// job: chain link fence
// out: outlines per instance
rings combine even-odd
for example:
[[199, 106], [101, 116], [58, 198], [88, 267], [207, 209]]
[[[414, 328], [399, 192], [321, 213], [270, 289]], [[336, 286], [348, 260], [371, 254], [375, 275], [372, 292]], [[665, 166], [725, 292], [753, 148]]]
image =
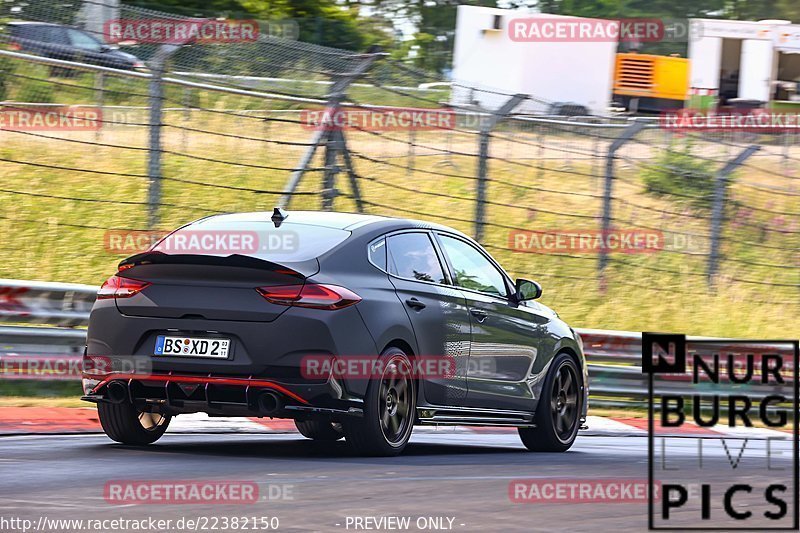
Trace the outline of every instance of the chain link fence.
[[[0, 277], [100, 283], [124, 256], [136, 253], [149, 237], [200, 217], [229, 211], [268, 210], [279, 204], [295, 209], [331, 209], [425, 219], [446, 224], [477, 238], [515, 275], [543, 281], [546, 301], [579, 325], [637, 330], [657, 322], [666, 328], [726, 335], [790, 334], [800, 294], [800, 151], [795, 133], [694, 132], [667, 130], [656, 121], [623, 116], [591, 117], [520, 114], [534, 95], [513, 95], [487, 87], [448, 84], [377, 52], [356, 53], [300, 43], [261, 31], [255, 41], [230, 43], [134, 44], [100, 50], [96, 58], [70, 44], [36, 48], [12, 28], [18, 20], [45, 22], [89, 33], [104, 47], [107, 30], [100, 20], [192, 20], [97, 0], [69, 6], [32, 1], [16, 12], [5, 11], [0, 54], [0, 90], [3, 108], [0, 150], [0, 226], [3, 256]], [[130, 70], [101, 55], [131, 52]], [[343, 116], [346, 123], [322, 128], [316, 120]], [[403, 114], [422, 119], [405, 124], [395, 119]], [[54, 125], [41, 119], [50, 113], [63, 118]]]

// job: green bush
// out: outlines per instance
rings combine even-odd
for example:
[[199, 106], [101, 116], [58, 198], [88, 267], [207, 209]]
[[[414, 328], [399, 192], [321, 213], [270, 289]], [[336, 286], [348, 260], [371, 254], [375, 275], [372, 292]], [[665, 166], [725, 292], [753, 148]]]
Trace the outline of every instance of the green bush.
[[677, 148], [672, 145], [662, 154], [656, 158], [653, 164], [646, 167], [642, 175], [646, 192], [655, 196], [662, 197], [669, 196], [680, 202], [687, 203], [699, 209], [708, 209], [712, 204], [715, 186], [715, 178], [716, 172], [714, 162], [696, 157], [692, 152], [691, 142], [687, 140], [682, 147]]

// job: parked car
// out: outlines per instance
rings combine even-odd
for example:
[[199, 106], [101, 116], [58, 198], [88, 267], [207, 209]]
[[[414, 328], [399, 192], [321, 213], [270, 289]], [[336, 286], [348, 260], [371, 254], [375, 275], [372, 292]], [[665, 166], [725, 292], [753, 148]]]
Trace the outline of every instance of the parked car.
[[119, 50], [112, 46], [104, 43], [86, 31], [67, 26], [55, 24], [38, 22], [11, 22], [7, 24], [11, 49], [36, 54], [55, 59], [93, 64], [121, 70], [146, 70], [146, 64], [133, 55]]
[[549, 105], [546, 114], [573, 117], [583, 117], [590, 116], [591, 114], [588, 108], [583, 105], [571, 102], [556, 102]]
[[[152, 443], [163, 435], [172, 416], [201, 411], [211, 415], [292, 418], [304, 436], [324, 441], [345, 438], [358, 452], [369, 455], [395, 455], [405, 449], [414, 425], [468, 425], [516, 427], [526, 448], [536, 451], [566, 451], [573, 443], [587, 412], [588, 378], [581, 337], [549, 308], [535, 301], [543, 292], [538, 282], [511, 278], [478, 243], [454, 229], [432, 223], [367, 215], [323, 212], [287, 212], [276, 208], [274, 212], [227, 214], [204, 218], [177, 229], [145, 252], [121, 261], [118, 272], [104, 282], [90, 315], [86, 359], [121, 356], [146, 365], [146, 373], [127, 373], [114, 367], [84, 369], [84, 400], [96, 403], [104, 432], [113, 440], [134, 446]], [[220, 236], [242, 240], [250, 234], [251, 247], [188, 249], [187, 244], [220, 243]], [[425, 371], [432, 362], [443, 361], [449, 372]], [[370, 361], [370, 371], [364, 374], [362, 360]], [[319, 372], [309, 374], [309, 360]]]

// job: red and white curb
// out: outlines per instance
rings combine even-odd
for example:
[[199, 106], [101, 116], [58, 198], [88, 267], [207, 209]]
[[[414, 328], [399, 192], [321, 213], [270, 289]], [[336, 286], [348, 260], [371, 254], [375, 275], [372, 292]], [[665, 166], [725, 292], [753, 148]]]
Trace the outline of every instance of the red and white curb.
[[[102, 431], [95, 408], [4, 407], [0, 411], [0, 435], [83, 433], [96, 433]], [[209, 417], [205, 412], [174, 417], [167, 433], [238, 433], [261, 434], [288, 434], [297, 432], [293, 421], [288, 419], [221, 417]], [[763, 428], [730, 428], [723, 426], [705, 428], [689, 424], [677, 428], [657, 428], [656, 436], [755, 438], [786, 437], [787, 432]], [[587, 429], [581, 430], [581, 436], [642, 437], [647, 436], [648, 420], [641, 418], [612, 418], [589, 416], [586, 421]], [[419, 426], [414, 429], [414, 434], [515, 434], [516, 428], [458, 426]]]

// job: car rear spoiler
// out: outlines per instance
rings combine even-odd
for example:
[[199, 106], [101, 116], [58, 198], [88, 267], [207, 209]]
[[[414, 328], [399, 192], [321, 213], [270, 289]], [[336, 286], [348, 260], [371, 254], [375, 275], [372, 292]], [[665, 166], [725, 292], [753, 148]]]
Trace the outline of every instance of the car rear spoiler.
[[136, 266], [144, 265], [167, 264], [205, 265], [212, 266], [229, 266], [269, 271], [296, 278], [301, 281], [319, 272], [319, 262], [315, 259], [299, 262], [289, 262], [281, 264], [256, 257], [234, 254], [226, 256], [221, 256], [206, 254], [168, 254], [158, 251], [149, 251], [131, 256], [121, 261], [117, 267], [121, 271]]

